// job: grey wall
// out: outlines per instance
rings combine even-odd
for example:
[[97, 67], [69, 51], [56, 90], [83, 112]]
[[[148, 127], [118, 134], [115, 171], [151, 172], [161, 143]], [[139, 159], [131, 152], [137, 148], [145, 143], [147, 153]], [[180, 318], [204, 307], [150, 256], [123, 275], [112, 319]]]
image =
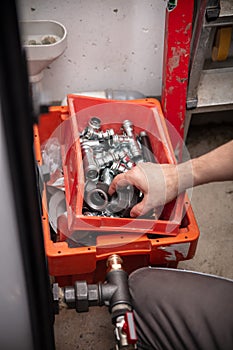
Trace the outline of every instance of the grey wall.
[[51, 0], [19, 0], [20, 16], [22, 20], [48, 19], [58, 21], [65, 25], [68, 32], [68, 46], [64, 54], [51, 64], [45, 71], [42, 86], [48, 100], [61, 100], [69, 93], [73, 92], [103, 90], [107, 88], [136, 90], [151, 96], [160, 95], [161, 91], [164, 29], [166, 0], [65, 0], [61, 1]]

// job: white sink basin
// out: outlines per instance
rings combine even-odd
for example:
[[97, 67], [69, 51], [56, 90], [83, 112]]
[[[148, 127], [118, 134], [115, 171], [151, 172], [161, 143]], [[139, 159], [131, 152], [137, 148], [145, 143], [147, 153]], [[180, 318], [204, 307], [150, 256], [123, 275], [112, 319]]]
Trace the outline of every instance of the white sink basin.
[[30, 79], [33, 82], [39, 81], [42, 78], [43, 70], [63, 53], [66, 48], [67, 44], [67, 32], [65, 27], [60, 23], [55, 21], [47, 20], [34, 20], [32, 21], [21, 21], [20, 24], [22, 43], [26, 50], [27, 60]]

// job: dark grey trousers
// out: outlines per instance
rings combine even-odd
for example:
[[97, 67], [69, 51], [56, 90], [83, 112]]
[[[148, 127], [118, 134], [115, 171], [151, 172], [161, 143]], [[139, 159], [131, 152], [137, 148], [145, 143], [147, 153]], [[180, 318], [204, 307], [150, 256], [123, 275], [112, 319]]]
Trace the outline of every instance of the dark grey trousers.
[[233, 350], [233, 281], [208, 275], [180, 270], [156, 268], [142, 268], [132, 273], [129, 278], [129, 285], [133, 303], [138, 339], [138, 349], [169, 350], [202, 350]]

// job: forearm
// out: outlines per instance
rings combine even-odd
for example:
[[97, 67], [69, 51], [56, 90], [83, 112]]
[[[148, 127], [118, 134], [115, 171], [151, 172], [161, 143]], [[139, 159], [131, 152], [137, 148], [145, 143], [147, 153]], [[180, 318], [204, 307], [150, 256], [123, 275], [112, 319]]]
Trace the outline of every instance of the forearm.
[[[233, 180], [233, 140], [223, 145], [208, 153], [175, 166], [174, 165], [162, 164], [161, 168], [163, 172], [166, 188], [166, 202], [178, 195], [187, 189], [210, 182]], [[153, 171], [151, 167], [151, 172], [147, 174], [148, 179], [153, 175]], [[152, 183], [152, 180], [148, 181]]]
[[193, 171], [193, 185], [196, 186], [210, 182], [221, 181], [233, 180], [233, 140], [227, 143], [204, 155], [197, 158], [191, 159]]

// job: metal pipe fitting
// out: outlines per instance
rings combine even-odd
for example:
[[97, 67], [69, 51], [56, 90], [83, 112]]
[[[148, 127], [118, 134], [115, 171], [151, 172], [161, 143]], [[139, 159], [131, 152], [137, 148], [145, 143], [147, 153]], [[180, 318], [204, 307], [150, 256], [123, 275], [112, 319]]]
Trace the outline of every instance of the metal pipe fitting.
[[132, 155], [132, 160], [136, 163], [142, 162], [143, 160], [142, 156], [142, 152], [140, 148], [139, 147], [138, 143], [135, 139], [131, 139], [129, 143], [129, 147]]
[[97, 133], [92, 127], [88, 126], [82, 131], [82, 133], [80, 135], [81, 138], [85, 138], [86, 140], [97, 139]]
[[81, 146], [88, 146], [94, 148], [96, 148], [103, 147], [100, 141], [101, 140], [91, 140], [83, 138], [80, 138], [80, 142]]
[[131, 161], [131, 159], [127, 154], [126, 156], [122, 158], [122, 161], [126, 166], [128, 170], [132, 169], [135, 165], [135, 163]]
[[126, 135], [123, 135], [115, 134], [109, 139], [108, 143], [109, 141], [109, 146], [115, 148], [119, 147], [125, 144], [129, 143], [130, 139], [130, 137]]
[[118, 269], [116, 270], [112, 270], [106, 274], [106, 283], [101, 285], [102, 298], [106, 306], [107, 305], [112, 316], [113, 323], [115, 322], [117, 317], [123, 314], [128, 311], [132, 310], [130, 294], [128, 288], [128, 274], [122, 269]]
[[120, 147], [121, 148], [117, 149], [110, 148], [108, 152], [113, 157], [114, 161], [119, 161], [119, 160], [123, 161], [124, 158], [127, 157], [129, 158], [127, 159], [130, 160], [130, 158], [128, 156], [128, 153], [126, 153], [126, 149], [124, 147], [124, 149]]
[[99, 173], [99, 168], [96, 163], [94, 159], [94, 155], [93, 150], [90, 146], [85, 145], [81, 145], [83, 162], [84, 172], [86, 179], [94, 180], [98, 179]]
[[106, 208], [106, 211], [110, 213], [118, 213], [123, 217], [127, 217], [132, 206], [136, 204], [137, 202], [137, 195], [133, 186], [129, 185], [127, 186], [118, 188], [116, 193], [113, 195], [109, 201], [109, 203]]
[[99, 131], [98, 134], [98, 138], [101, 139], [110, 139], [115, 133], [113, 129], [108, 129], [105, 131]]
[[143, 160], [142, 157], [142, 153], [141, 149], [140, 149], [137, 141], [133, 131], [133, 124], [131, 121], [127, 120], [126, 119], [123, 123], [123, 128], [127, 135], [130, 139], [129, 143], [129, 147], [132, 155], [132, 160], [136, 163], [140, 162]]
[[[76, 281], [73, 286], [69, 286], [61, 288], [56, 284], [54, 284], [52, 290], [54, 303], [56, 304], [55, 310], [59, 310], [59, 305], [61, 302], [70, 308], [74, 309], [78, 312], [85, 312], [89, 310], [89, 306], [100, 306], [105, 305], [108, 307], [111, 314], [112, 322], [115, 325], [116, 349], [136, 349], [137, 338], [134, 321], [132, 310], [131, 298], [128, 283], [128, 274], [123, 270], [121, 257], [116, 254], [112, 254], [107, 261], [108, 271], [107, 273], [105, 283], [91, 284], [88, 285], [86, 281]], [[62, 300], [58, 296], [62, 295]]]
[[84, 211], [83, 214], [85, 216], [94, 217], [92, 216], [96, 216], [100, 213], [96, 212], [92, 211], [93, 212], [88, 211]]
[[92, 117], [89, 122], [89, 126], [96, 131], [100, 129], [101, 125], [101, 120], [97, 117]]
[[100, 176], [100, 181], [95, 185], [90, 184], [86, 187], [85, 196], [85, 200], [87, 205], [92, 209], [98, 211], [103, 211], [109, 203], [108, 190], [114, 176], [113, 172], [108, 168], [105, 168]]
[[122, 173], [127, 171], [127, 168], [125, 164], [120, 161], [117, 161], [113, 162], [110, 169], [113, 171], [116, 176], [118, 173]]
[[96, 139], [98, 136], [98, 130], [100, 129], [101, 125], [101, 120], [97, 117], [92, 117], [89, 121], [87, 127], [80, 133], [80, 137], [85, 138], [89, 140], [92, 139]]
[[108, 195], [105, 190], [101, 189], [103, 188], [97, 188], [96, 186], [96, 188], [86, 193], [85, 198], [85, 200], [88, 206], [92, 209], [97, 211], [101, 211], [105, 209], [107, 207], [108, 203]]
[[[107, 168], [105, 168], [102, 172], [101, 177], [100, 175], [100, 179], [101, 183], [107, 185], [105, 186], [109, 187], [113, 179], [114, 175], [114, 174], [111, 169]], [[108, 192], [108, 187], [107, 189]]]
[[127, 134], [129, 138], [134, 138], [133, 127], [132, 128], [133, 124], [130, 120], [125, 120], [123, 123], [123, 128], [126, 133]]
[[140, 200], [139, 194], [135, 190], [121, 190], [110, 198], [108, 195], [108, 188], [113, 178], [120, 173], [126, 172], [131, 169], [138, 163], [143, 161], [143, 156], [142, 154], [143, 146], [140, 141], [141, 139], [147, 141], [148, 136], [141, 131], [140, 138], [134, 135], [133, 124], [130, 120], [125, 120], [122, 124], [123, 134], [115, 134], [113, 129], [101, 130], [101, 122], [99, 118], [93, 117], [86, 128], [86, 133], [82, 133], [83, 136], [80, 138], [86, 183], [91, 180], [92, 184], [85, 185], [85, 189], [84, 193], [85, 201], [88, 207], [86, 211], [91, 212], [91, 210], [98, 215], [120, 217], [128, 217], [131, 207]]
[[121, 257], [120, 256], [116, 254], [111, 254], [113, 255], [109, 256], [106, 262], [106, 265], [108, 269], [108, 271], [115, 270], [121, 270], [122, 268], [123, 261]]
[[102, 157], [100, 156], [99, 155], [95, 157], [95, 161], [99, 168], [105, 168], [103, 167], [108, 166], [113, 163], [114, 160], [113, 155], [109, 154], [111, 153], [106, 152], [104, 153], [103, 153]]
[[130, 161], [126, 162], [125, 164], [128, 170], [132, 169], [135, 165], [136, 164]]
[[150, 140], [146, 132], [147, 131], [141, 131], [139, 135], [140, 137], [140, 142], [142, 146], [142, 150], [143, 156], [145, 162], [150, 162], [155, 163], [155, 157], [154, 157], [152, 148]]

